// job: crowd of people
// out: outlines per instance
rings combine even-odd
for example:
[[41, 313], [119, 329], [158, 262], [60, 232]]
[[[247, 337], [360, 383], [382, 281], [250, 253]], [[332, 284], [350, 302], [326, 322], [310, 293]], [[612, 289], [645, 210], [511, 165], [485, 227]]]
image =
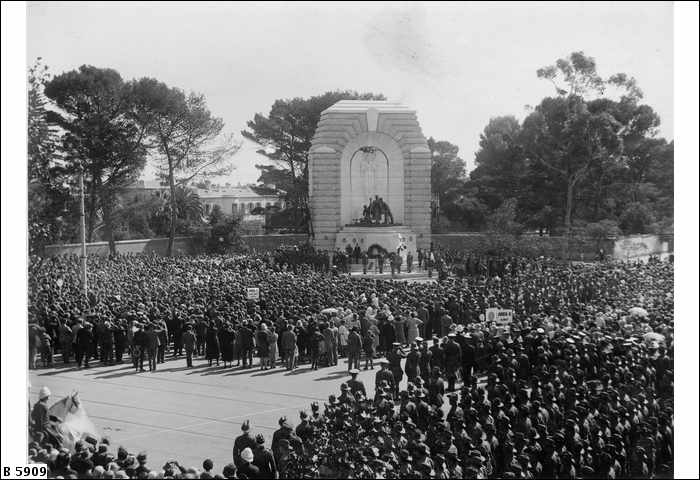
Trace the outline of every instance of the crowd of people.
[[[85, 299], [80, 291], [78, 260], [67, 257], [30, 259], [30, 368], [40, 352], [47, 367], [56, 348], [65, 362], [88, 366], [92, 358], [104, 363], [123, 361], [125, 351], [139, 371], [146, 356], [153, 371], [168, 356], [204, 357], [206, 361], [251, 367], [257, 355], [259, 368], [297, 368], [300, 362], [309, 362], [312, 369], [335, 364], [345, 355], [352, 377], [323, 408], [312, 404], [310, 413], [303, 412], [296, 428], [283, 418], [268, 455], [257, 451], [266, 439], [246, 433], [249, 445], [233, 452], [237, 478], [349, 477], [353, 478], [671, 478], [673, 462], [673, 264], [668, 262], [567, 264], [544, 259], [503, 258], [436, 283], [396, 282], [337, 275], [298, 260], [300, 252], [287, 255], [182, 257], [122, 256], [110, 259], [91, 257], [88, 262], [90, 293]], [[485, 320], [486, 308], [512, 309], [514, 321], [506, 326]], [[376, 389], [370, 393], [355, 378], [359, 368], [376, 368]], [[54, 451], [35, 439], [32, 458]], [[156, 475], [191, 477], [198, 473], [161, 469]], [[247, 286], [261, 289], [258, 302], [246, 299]]]

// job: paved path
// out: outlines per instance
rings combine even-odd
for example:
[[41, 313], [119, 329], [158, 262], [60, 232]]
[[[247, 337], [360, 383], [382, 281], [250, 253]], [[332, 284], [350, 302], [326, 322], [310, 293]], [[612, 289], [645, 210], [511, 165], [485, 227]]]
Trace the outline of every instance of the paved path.
[[[194, 368], [188, 369], [182, 359], [168, 360], [154, 372], [135, 373], [130, 363], [111, 366], [97, 366], [79, 370], [73, 366], [66, 368], [59, 363], [57, 368], [31, 371], [29, 375], [32, 406], [43, 384], [53, 391], [50, 404], [77, 389], [89, 416], [111, 441], [113, 454], [121, 444], [131, 453], [146, 450], [151, 467], [159, 468], [169, 459], [177, 459], [183, 465], [199, 468], [205, 458], [212, 458], [217, 473], [232, 460], [233, 439], [241, 433], [240, 426], [245, 419], [250, 419], [252, 432], [264, 434], [268, 447], [279, 418], [285, 415], [296, 427], [301, 409], [309, 411], [312, 401], [318, 401], [322, 409], [330, 394], [339, 394], [339, 385], [348, 378], [346, 360], [342, 358], [338, 366], [311, 371], [306, 364], [291, 373], [280, 367], [270, 370], [211, 367], [203, 360], [195, 360]], [[374, 392], [374, 370], [360, 372], [368, 392]]]

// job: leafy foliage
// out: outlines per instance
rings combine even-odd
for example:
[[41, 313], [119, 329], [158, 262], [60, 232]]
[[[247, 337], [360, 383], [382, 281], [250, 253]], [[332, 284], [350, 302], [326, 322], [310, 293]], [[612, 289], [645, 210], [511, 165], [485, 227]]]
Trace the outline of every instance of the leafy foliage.
[[303, 216], [308, 228], [308, 154], [314, 134], [322, 112], [340, 100], [384, 100], [385, 96], [371, 93], [360, 94], [352, 91], [335, 91], [308, 98], [279, 99], [274, 102], [268, 115], [256, 114], [253, 119], [247, 123], [248, 129], [241, 132], [243, 136], [256, 142], [262, 147], [258, 152], [274, 162], [273, 166], [257, 166], [261, 171], [259, 182], [264, 184], [275, 185], [277, 189], [285, 193], [285, 198], [292, 208], [299, 209], [305, 212]]
[[203, 95], [194, 93], [187, 94], [178, 88], [172, 88], [163, 83], [151, 78], [143, 78], [129, 84], [136, 101], [136, 114], [151, 144], [161, 161], [162, 169], [162, 177], [166, 178], [170, 189], [169, 216], [170, 223], [169, 234], [168, 255], [172, 254], [175, 235], [178, 231], [178, 219], [182, 217], [176, 211], [178, 207], [178, 188], [203, 177], [224, 174], [229, 170], [228, 159], [241, 148], [230, 136], [222, 138], [223, 120], [212, 115]]
[[[633, 77], [620, 73], [604, 80], [598, 75], [595, 60], [579, 51], [537, 71], [538, 77], [551, 81], [555, 86], [556, 96], [544, 98], [521, 123], [511, 116], [492, 118], [484, 129], [475, 158], [476, 167], [455, 197], [462, 203], [472, 196], [471, 205], [478, 201], [494, 214], [511, 198], [516, 200], [514, 221], [543, 233], [584, 231], [615, 231], [618, 225], [624, 233], [672, 230], [673, 204], [673, 144], [656, 137], [660, 119], [650, 106], [640, 103], [642, 92]], [[501, 223], [495, 216], [486, 222], [489, 228]], [[457, 208], [443, 203], [443, 210]], [[506, 211], [513, 214], [511, 202]], [[478, 221], [471, 225], [478, 229]]]
[[75, 178], [80, 170], [84, 171], [87, 196], [86, 203], [86, 234], [89, 242], [101, 219], [112, 252], [115, 251], [113, 234], [115, 201], [120, 189], [136, 180], [145, 165], [146, 149], [144, 142], [145, 127], [137, 121], [134, 111], [135, 105], [131, 90], [115, 70], [83, 65], [78, 69], [58, 75], [46, 83], [45, 93], [58, 108], [50, 112], [50, 118], [63, 130], [62, 143], [64, 166], [64, 174]]

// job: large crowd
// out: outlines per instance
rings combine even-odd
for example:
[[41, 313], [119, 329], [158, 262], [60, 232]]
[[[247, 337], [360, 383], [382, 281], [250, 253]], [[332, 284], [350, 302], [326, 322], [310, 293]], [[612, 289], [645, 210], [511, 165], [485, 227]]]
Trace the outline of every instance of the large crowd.
[[[79, 284], [79, 261], [71, 257], [31, 258], [29, 271], [30, 369], [40, 360], [48, 367], [58, 352], [62, 361], [88, 368], [93, 360], [106, 364], [130, 360], [139, 372], [147, 359], [151, 371], [168, 356], [186, 356], [189, 366], [195, 358], [232, 366], [293, 369], [307, 361], [313, 369], [336, 364], [345, 356], [352, 376], [322, 408], [314, 404], [295, 427], [284, 418], [269, 447], [246, 426], [234, 449], [233, 463], [224, 469], [223, 478], [325, 477], [368, 478], [671, 478], [673, 462], [673, 264], [654, 260], [644, 263], [562, 263], [540, 258], [483, 258], [460, 274], [435, 282], [395, 282], [339, 275], [300, 260], [306, 252], [271, 255], [182, 257], [122, 256], [110, 259], [91, 257], [88, 261], [90, 292], [85, 299]], [[81, 442], [80, 448], [62, 452], [34, 417], [30, 458], [49, 464], [54, 475], [102, 478], [212, 478], [212, 469], [183, 467], [138, 468], [139, 462], [121, 449], [114, 461], [101, 465], [93, 460], [108, 448], [99, 441]], [[513, 322], [504, 326], [484, 319], [486, 308], [512, 309]], [[355, 377], [359, 368], [376, 369], [376, 391], [367, 391]], [[260, 288], [260, 300], [247, 300], [246, 288]]]

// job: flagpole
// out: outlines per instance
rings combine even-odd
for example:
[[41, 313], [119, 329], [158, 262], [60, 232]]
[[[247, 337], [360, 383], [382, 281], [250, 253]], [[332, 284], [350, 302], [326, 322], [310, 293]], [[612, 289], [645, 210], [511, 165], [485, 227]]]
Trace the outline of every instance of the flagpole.
[[87, 262], [86, 245], [85, 222], [84, 186], [84, 177], [82, 165], [81, 165], [79, 170], [80, 210], [80, 225], [81, 247], [81, 283], [83, 294], [87, 299]]

